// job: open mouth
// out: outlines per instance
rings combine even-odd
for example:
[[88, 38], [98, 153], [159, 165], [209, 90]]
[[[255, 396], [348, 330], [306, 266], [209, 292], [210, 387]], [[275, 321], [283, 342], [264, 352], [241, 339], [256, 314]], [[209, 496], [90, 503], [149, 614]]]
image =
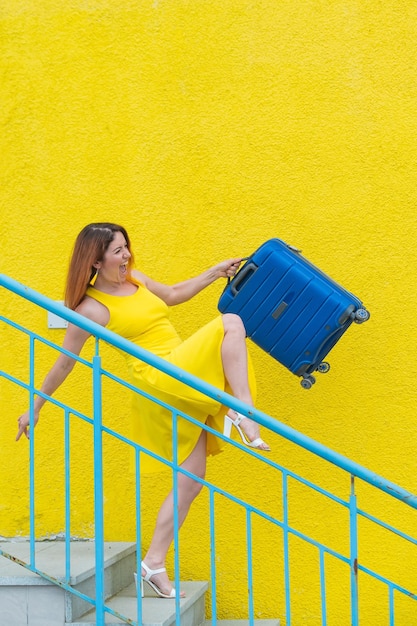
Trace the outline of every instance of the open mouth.
[[126, 274], [127, 272], [127, 267], [128, 263], [127, 262], [123, 264], [120, 267], [120, 271], [122, 274]]

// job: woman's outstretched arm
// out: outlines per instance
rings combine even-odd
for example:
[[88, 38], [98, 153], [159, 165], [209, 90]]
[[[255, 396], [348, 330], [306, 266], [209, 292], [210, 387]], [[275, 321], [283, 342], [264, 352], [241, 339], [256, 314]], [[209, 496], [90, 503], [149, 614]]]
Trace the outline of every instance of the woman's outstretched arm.
[[132, 270], [132, 276], [142, 283], [153, 293], [163, 300], [167, 305], [172, 306], [185, 302], [193, 297], [216, 280], [220, 278], [224, 278], [233, 277], [237, 271], [242, 260], [241, 258], [234, 258], [222, 262], [210, 268], [197, 276], [170, 286], [158, 282], [150, 278], [138, 270]]

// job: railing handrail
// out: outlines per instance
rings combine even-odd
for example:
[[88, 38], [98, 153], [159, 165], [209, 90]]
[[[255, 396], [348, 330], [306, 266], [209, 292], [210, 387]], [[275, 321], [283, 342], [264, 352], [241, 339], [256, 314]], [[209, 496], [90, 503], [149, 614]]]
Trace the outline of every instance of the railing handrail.
[[165, 373], [193, 387], [204, 394], [241, 413], [247, 415], [266, 428], [368, 483], [417, 510], [417, 496], [401, 487], [304, 434], [255, 408], [248, 409], [246, 405], [229, 394], [209, 384], [171, 364], [165, 360], [121, 337], [117, 334], [79, 314], [60, 303], [3, 274], [0, 274], [0, 285], [64, 319], [75, 324], [96, 337], [145, 362], [156, 367]]

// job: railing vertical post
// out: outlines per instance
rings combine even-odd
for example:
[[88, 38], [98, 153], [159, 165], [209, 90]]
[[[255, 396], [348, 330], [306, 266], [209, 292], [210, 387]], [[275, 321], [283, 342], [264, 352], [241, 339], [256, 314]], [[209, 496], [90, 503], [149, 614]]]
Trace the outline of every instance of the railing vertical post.
[[212, 625], [217, 626], [217, 597], [216, 564], [215, 532], [215, 513], [214, 490], [210, 488], [209, 497], [210, 532], [210, 574], [211, 582], [212, 604]]
[[142, 622], [143, 605], [141, 572], [142, 568], [141, 564], [142, 560], [142, 539], [141, 498], [141, 472], [140, 465], [141, 459], [139, 450], [136, 446], [135, 451], [135, 469], [136, 485], [135, 494], [136, 516], [136, 586], [137, 608], [137, 624], [141, 626]]
[[96, 353], [93, 359], [93, 407], [94, 429], [94, 506], [95, 528], [95, 569], [96, 591], [96, 622], [97, 626], [104, 626], [104, 525], [103, 502], [103, 485], [102, 430], [102, 404], [101, 381], [101, 359], [98, 353], [98, 340], [96, 340]]
[[173, 425], [172, 432], [173, 460], [173, 519], [174, 541], [174, 562], [175, 584], [176, 592], [175, 597], [176, 619], [175, 623], [180, 626], [180, 582], [179, 539], [179, 511], [178, 488], [178, 415], [174, 410], [172, 413], [172, 421]]
[[30, 531], [30, 563], [33, 568], [36, 568], [35, 557], [36, 559], [35, 550], [35, 446], [34, 423], [34, 393], [35, 389], [34, 374], [34, 358], [35, 344], [34, 337], [31, 333], [30, 337], [29, 376], [30, 395], [29, 402], [29, 505], [30, 509], [29, 513]]
[[392, 585], [393, 584], [389, 585], [389, 626], [394, 626], [395, 622], [394, 609], [394, 590]]
[[249, 603], [249, 626], [253, 626], [254, 622], [254, 609], [253, 586], [253, 574], [252, 551], [252, 536], [251, 517], [251, 513], [248, 508], [246, 511], [246, 537], [247, 549], [248, 571], [248, 581]]
[[350, 567], [351, 589], [351, 618], [352, 626], [359, 626], [358, 605], [358, 537], [357, 518], [357, 500], [355, 492], [355, 479], [354, 475], [351, 475], [351, 489], [349, 502], [350, 520]]
[[291, 626], [291, 609], [290, 586], [290, 574], [289, 551], [288, 515], [288, 476], [286, 472], [283, 472], [282, 479], [283, 514], [283, 532], [284, 554], [285, 597], [286, 625]]
[[71, 552], [70, 548], [71, 542], [71, 513], [70, 506], [71, 508], [70, 497], [71, 493], [70, 474], [70, 415], [68, 409], [65, 410], [64, 440], [65, 468], [64, 467], [65, 475], [65, 553], [65, 579], [68, 584], [70, 582], [71, 560]]
[[324, 550], [320, 549], [319, 555], [320, 577], [321, 600], [322, 620], [322, 626], [327, 626], [327, 619], [326, 596], [326, 580], [325, 565]]

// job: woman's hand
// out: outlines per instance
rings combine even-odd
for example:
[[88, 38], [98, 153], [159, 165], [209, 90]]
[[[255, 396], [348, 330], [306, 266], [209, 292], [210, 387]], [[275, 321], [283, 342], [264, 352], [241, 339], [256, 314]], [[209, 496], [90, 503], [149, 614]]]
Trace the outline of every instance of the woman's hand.
[[243, 258], [233, 258], [235, 259], [230, 259], [222, 262], [213, 268], [218, 274], [218, 278], [231, 278], [235, 275], [239, 268]]
[[[29, 439], [29, 426], [30, 422], [29, 411], [27, 411], [17, 419], [19, 428], [16, 437], [16, 442], [20, 439], [23, 434]], [[34, 415], [34, 425], [38, 424], [39, 416], [39, 411], [35, 410]]]

